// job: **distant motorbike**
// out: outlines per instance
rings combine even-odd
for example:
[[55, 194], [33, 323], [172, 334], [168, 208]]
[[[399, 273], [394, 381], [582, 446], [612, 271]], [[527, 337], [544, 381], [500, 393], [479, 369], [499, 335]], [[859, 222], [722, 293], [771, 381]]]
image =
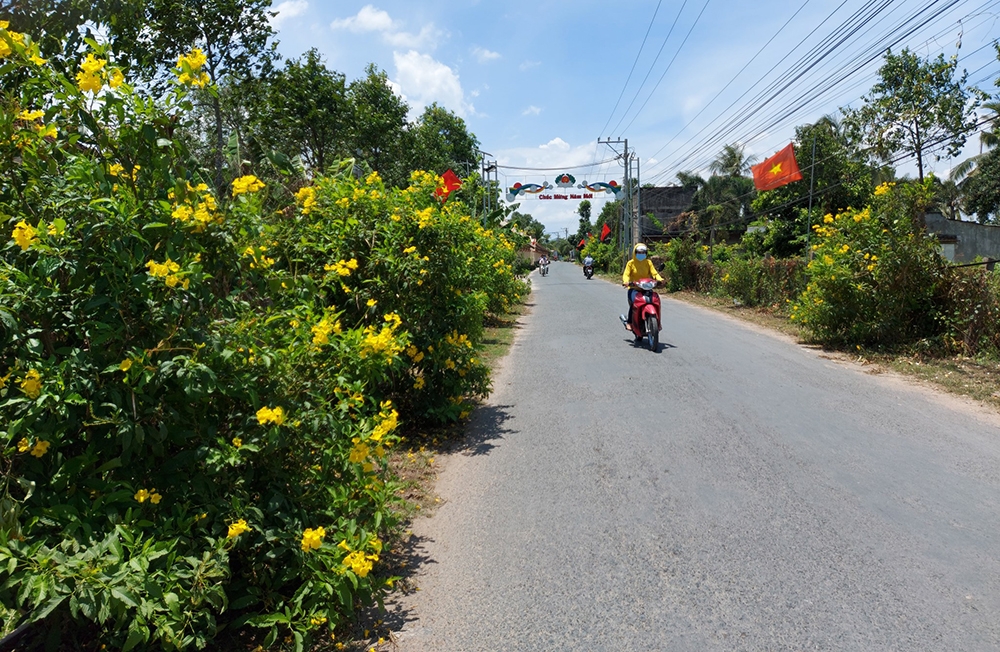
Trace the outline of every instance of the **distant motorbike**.
[[540, 267], [540, 273], [542, 277], [547, 276], [548, 272], [548, 264], [546, 263], [547, 264], [542, 264], [538, 267]]
[[646, 278], [629, 284], [629, 287], [637, 289], [632, 300], [632, 310], [630, 326], [637, 343], [645, 339], [650, 350], [657, 351], [658, 347], [659, 332], [661, 328], [660, 311], [661, 303], [659, 294], [654, 291], [656, 283], [653, 279]]
[[593, 265], [583, 265], [583, 272], [586, 278], [589, 280], [592, 278], [594, 272]]

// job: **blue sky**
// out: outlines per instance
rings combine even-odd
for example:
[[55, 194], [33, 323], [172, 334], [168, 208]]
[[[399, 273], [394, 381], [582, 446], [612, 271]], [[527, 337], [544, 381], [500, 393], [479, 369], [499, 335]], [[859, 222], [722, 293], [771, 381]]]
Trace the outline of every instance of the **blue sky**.
[[[521, 171], [512, 167], [564, 168], [581, 181], [620, 181], [622, 169], [609, 146], [597, 144], [598, 137], [626, 137], [641, 161], [643, 182], [669, 185], [680, 170], [703, 171], [725, 143], [742, 142], [750, 153], [762, 159], [791, 141], [795, 127], [858, 102], [874, 82], [881, 59], [879, 44], [897, 41], [893, 51], [908, 47], [924, 56], [958, 55], [972, 82], [993, 93], [1000, 68], [990, 43], [1000, 37], [1000, 1], [986, 0], [648, 0], [614, 3], [579, 0], [429, 2], [425, 0], [274, 0], [279, 49], [283, 57], [296, 57], [314, 46], [322, 53], [328, 66], [355, 80], [370, 62], [384, 70], [416, 114], [434, 100], [463, 117], [485, 151], [501, 164], [502, 184], [552, 182], [559, 171]], [[528, 199], [520, 205], [553, 231], [577, 228], [576, 202]], [[788, 81], [802, 57], [837, 34], [828, 55], [782, 91], [758, 95], [772, 83]], [[955, 160], [932, 161], [932, 170], [945, 175]], [[838, 31], [847, 23], [857, 28], [850, 36]], [[753, 110], [744, 121], [739, 118], [744, 108]], [[912, 173], [913, 166], [903, 163], [900, 171]], [[969, 145], [966, 153], [978, 153], [978, 145]], [[852, 24], [853, 14], [868, 10]]]

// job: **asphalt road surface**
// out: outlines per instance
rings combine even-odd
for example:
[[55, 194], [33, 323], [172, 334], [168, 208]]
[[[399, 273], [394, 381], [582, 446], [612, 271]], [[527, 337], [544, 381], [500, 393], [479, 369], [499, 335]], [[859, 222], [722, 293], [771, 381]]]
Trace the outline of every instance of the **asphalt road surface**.
[[987, 409], [842, 361], [726, 316], [665, 298], [660, 352], [634, 346], [617, 318], [626, 307], [624, 289], [598, 279], [587, 281], [575, 265], [554, 262], [546, 279], [533, 274], [533, 307], [495, 380], [491, 401], [474, 415], [467, 449], [444, 459], [437, 490], [443, 502], [434, 515], [414, 523], [414, 554], [422, 561], [415, 579], [420, 589], [394, 606], [399, 650], [637, 650], [704, 651], [757, 650], [961, 651], [1000, 650], [1000, 418]]

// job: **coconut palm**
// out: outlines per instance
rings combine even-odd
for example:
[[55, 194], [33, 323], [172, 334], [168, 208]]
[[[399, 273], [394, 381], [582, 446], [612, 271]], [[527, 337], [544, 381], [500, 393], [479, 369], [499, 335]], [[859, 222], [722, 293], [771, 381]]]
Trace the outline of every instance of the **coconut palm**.
[[949, 176], [952, 181], [959, 182], [974, 173], [985, 152], [994, 148], [1000, 143], [1000, 99], [983, 103], [982, 108], [992, 112], [992, 115], [987, 116], [984, 123], [988, 128], [983, 130], [980, 135], [980, 153], [963, 161], [954, 167]]
[[746, 176], [750, 171], [751, 166], [755, 159], [745, 155], [745, 146], [738, 143], [729, 145], [725, 145], [722, 151], [719, 155], [709, 166], [710, 171], [718, 175], [731, 177]]

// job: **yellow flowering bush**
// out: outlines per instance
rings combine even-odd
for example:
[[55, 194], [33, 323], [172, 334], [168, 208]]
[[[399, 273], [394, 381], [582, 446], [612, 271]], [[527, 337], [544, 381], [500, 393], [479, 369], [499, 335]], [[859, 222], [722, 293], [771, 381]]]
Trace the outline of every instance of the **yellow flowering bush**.
[[[359, 324], [361, 336], [347, 335], [356, 345], [359, 357], [367, 363], [389, 365], [399, 371], [372, 380], [372, 389], [381, 396], [394, 399], [403, 417], [450, 421], [467, 414], [471, 400], [484, 395], [488, 388], [488, 370], [477, 357], [484, 321], [489, 313], [501, 313], [519, 300], [526, 287], [514, 274], [515, 244], [502, 232], [488, 229], [471, 219], [463, 203], [450, 201], [443, 204], [433, 193], [442, 180], [426, 172], [413, 173], [410, 186], [402, 190], [386, 187], [374, 171], [359, 181], [351, 172], [354, 164], [346, 162], [340, 171], [296, 193], [297, 217], [290, 221], [283, 216], [261, 238], [274, 241], [278, 258], [290, 263], [271, 272], [288, 284], [314, 296], [328, 310], [337, 309], [337, 316], [311, 320], [310, 332], [316, 346], [324, 346], [333, 324]], [[356, 445], [353, 456], [361, 458], [364, 451]]]
[[[0, 192], [0, 524], [0, 637], [22, 622], [42, 633], [56, 620], [69, 641], [100, 641], [110, 649], [225, 649], [233, 639], [258, 632], [268, 646], [280, 635], [309, 645], [309, 636], [337, 627], [360, 604], [376, 601], [389, 580], [378, 562], [382, 540], [398, 522], [390, 506], [398, 489], [385, 464], [411, 399], [397, 388], [411, 388], [415, 373], [405, 352], [419, 332], [421, 348], [438, 342], [411, 302], [392, 299], [396, 277], [371, 261], [379, 255], [359, 239], [372, 232], [374, 215], [361, 212], [366, 226], [348, 226], [321, 185], [287, 203], [308, 218], [318, 214], [331, 233], [318, 233], [307, 224], [281, 225], [261, 205], [271, 188], [249, 173], [232, 181], [232, 193], [211, 191], [179, 134], [190, 117], [189, 88], [202, 84], [203, 55], [194, 50], [178, 61], [177, 82], [163, 98], [144, 97], [114, 66], [112, 55], [94, 44], [67, 73], [46, 64], [27, 35], [14, 40], [3, 25], [0, 45], [0, 174], [7, 184]], [[377, 183], [354, 202], [374, 206], [390, 201]], [[309, 237], [292, 247], [281, 229]], [[434, 269], [432, 261], [406, 259], [409, 266]], [[441, 233], [431, 243], [443, 250], [449, 234]], [[473, 306], [487, 300], [481, 287]]]
[[935, 335], [939, 332], [940, 305], [937, 300], [942, 288], [944, 263], [939, 255], [937, 242], [926, 234], [915, 218], [931, 203], [931, 179], [923, 184], [913, 183], [897, 186], [885, 184], [876, 188], [871, 205], [859, 210], [849, 209], [834, 215], [825, 215], [814, 227], [813, 256], [807, 267], [807, 287], [791, 306], [791, 319], [802, 324], [817, 340], [825, 343], [858, 345], [870, 347], [894, 347]]

